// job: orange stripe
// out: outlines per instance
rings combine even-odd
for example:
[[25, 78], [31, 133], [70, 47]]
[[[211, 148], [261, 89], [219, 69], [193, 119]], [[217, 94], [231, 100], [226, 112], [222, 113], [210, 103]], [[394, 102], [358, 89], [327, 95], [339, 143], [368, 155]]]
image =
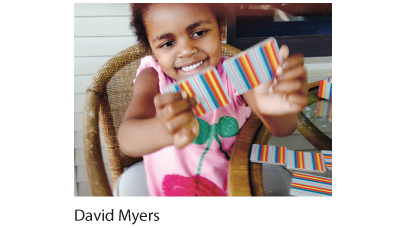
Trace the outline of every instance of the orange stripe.
[[267, 161], [265, 159], [265, 155], [267, 151], [267, 150], [265, 146], [262, 147], [261, 157], [261, 161]]
[[222, 101], [224, 102], [224, 106], [225, 106], [230, 103], [226, 95], [224, 90], [222, 88], [220, 82], [219, 82], [217, 77], [216, 77], [214, 72], [212, 69], [210, 72], [212, 76], [212, 78], [218, 87], [221, 97]]
[[297, 151], [298, 168], [304, 169], [302, 168], [304, 168], [303, 161], [303, 155], [301, 151]]
[[315, 154], [316, 166], [316, 170], [324, 171], [322, 170], [324, 170], [322, 165], [321, 162], [321, 155], [316, 153]]
[[[192, 89], [191, 91], [188, 86], [185, 82], [186, 81], [181, 81], [183, 82], [179, 83], [179, 88], [180, 86], [181, 90], [186, 91], [189, 97], [193, 97]], [[200, 106], [194, 106], [193, 108], [196, 112], [196, 116], [198, 113], [200, 117], [202, 115], [204, 114], [202, 110], [198, 107]]]
[[238, 60], [240, 63], [245, 75], [246, 75], [246, 77], [249, 82], [251, 87], [252, 87], [256, 86], [254, 81], [252, 77], [249, 73], [245, 62], [244, 61], [243, 57], [245, 56], [243, 55], [239, 57]]
[[293, 176], [295, 177], [302, 178], [306, 179], [313, 180], [326, 183], [332, 183], [332, 180], [330, 179], [321, 178], [313, 176], [306, 175], [297, 173], [294, 173]]
[[220, 99], [219, 94], [216, 90], [214, 84], [213, 85], [214, 81], [212, 80], [211, 79], [211, 74], [209, 74], [209, 71], [208, 71], [203, 74], [203, 75], [207, 82], [216, 100], [220, 107], [222, 107], [221, 97]]
[[264, 48], [270, 61], [274, 75], [276, 75], [275, 72], [277, 67], [277, 63], [274, 55], [272, 50], [271, 49], [270, 43], [267, 43]]
[[252, 79], [253, 82], [255, 83], [254, 86], [257, 86], [259, 83], [260, 82], [254, 71], [253, 66], [250, 60], [249, 61], [249, 57], [248, 54], [244, 54], [246, 55], [241, 56], [243, 60], [245, 65], [246, 65], [246, 69], [247, 69], [249, 74]]
[[[207, 109], [206, 111], [202, 103], [198, 104], [200, 105], [196, 105], [196, 107], [200, 114], [201, 111], [202, 115], [203, 115], [207, 113]], [[193, 89], [193, 88], [190, 83], [190, 82], [186, 80], [184, 81], [191, 92], [193, 97], [196, 97], [197, 96]]]
[[310, 186], [296, 183], [292, 183], [292, 187], [302, 188], [303, 189], [312, 190], [325, 193], [330, 194], [332, 194], [332, 190], [326, 189], [323, 188]]

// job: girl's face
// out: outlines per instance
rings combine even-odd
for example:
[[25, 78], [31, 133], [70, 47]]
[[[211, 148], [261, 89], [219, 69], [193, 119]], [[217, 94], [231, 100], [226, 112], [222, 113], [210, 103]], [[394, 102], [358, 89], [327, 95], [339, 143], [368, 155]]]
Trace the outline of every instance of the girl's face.
[[178, 80], [196, 74], [204, 68], [210, 66], [216, 67], [220, 60], [221, 56], [221, 40], [225, 40], [225, 28], [220, 30], [215, 17], [206, 5], [202, 4], [152, 4], [144, 16], [144, 21], [147, 32], [148, 39], [153, 52], [164, 73], [173, 79]]

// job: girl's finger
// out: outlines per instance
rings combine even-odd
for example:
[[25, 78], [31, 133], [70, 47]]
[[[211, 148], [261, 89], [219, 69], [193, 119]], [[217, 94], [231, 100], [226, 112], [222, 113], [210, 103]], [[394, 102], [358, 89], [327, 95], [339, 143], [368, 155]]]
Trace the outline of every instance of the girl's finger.
[[284, 62], [289, 56], [289, 49], [286, 45], [282, 45], [279, 50], [280, 50], [280, 53], [283, 60]]
[[166, 105], [169, 104], [174, 103], [174, 102], [182, 99], [182, 93], [180, 92], [176, 93], [162, 94], [159, 94], [155, 95], [154, 100], [154, 104], [156, 108], [162, 108]]
[[188, 111], [180, 114], [171, 119], [166, 125], [166, 127], [167, 131], [171, 134], [173, 134], [177, 132], [186, 126], [190, 124], [190, 122], [194, 120], [194, 117], [195, 115], [193, 111]]
[[174, 145], [178, 148], [185, 146], [190, 143], [195, 139], [196, 139], [199, 133], [199, 125], [197, 119], [194, 119], [194, 120], [177, 132], [172, 136], [174, 141]]
[[201, 102], [199, 97], [191, 97], [193, 98], [188, 98], [181, 100], [175, 102], [167, 105], [163, 108], [163, 114], [169, 118], [173, 118], [171, 117], [179, 114], [191, 108]]
[[302, 94], [295, 93], [291, 93], [286, 95], [285, 99], [291, 103], [293, 108], [298, 112], [300, 111], [308, 105], [308, 101], [307, 96], [306, 96]]
[[281, 64], [282, 71], [283, 70], [284, 70], [292, 68], [299, 66], [303, 66], [304, 64], [304, 58], [303, 54], [299, 53], [296, 53], [292, 55], [288, 59]]
[[296, 80], [307, 81], [307, 71], [305, 67], [303, 66], [296, 66], [298, 67], [287, 69], [289, 70], [284, 70], [282, 74], [278, 75], [277, 79], [278, 83], [287, 80]]

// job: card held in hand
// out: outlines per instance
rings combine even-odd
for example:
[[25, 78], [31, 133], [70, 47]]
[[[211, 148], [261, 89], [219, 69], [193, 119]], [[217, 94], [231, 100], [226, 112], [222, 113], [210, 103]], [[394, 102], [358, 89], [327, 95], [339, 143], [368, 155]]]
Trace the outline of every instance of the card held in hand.
[[276, 40], [273, 38], [269, 38], [229, 59], [223, 62], [223, 66], [232, 81], [238, 92], [238, 96], [248, 91], [262, 83], [269, 81], [276, 77], [276, 68], [283, 63]]
[[215, 67], [209, 67], [196, 74], [185, 79], [167, 86], [164, 90], [164, 94], [185, 91], [188, 95], [188, 97], [199, 97], [201, 101], [200, 104], [193, 107], [195, 111], [197, 117], [204, 115], [222, 107], [224, 107], [230, 104], [230, 99], [228, 95], [217, 71]]

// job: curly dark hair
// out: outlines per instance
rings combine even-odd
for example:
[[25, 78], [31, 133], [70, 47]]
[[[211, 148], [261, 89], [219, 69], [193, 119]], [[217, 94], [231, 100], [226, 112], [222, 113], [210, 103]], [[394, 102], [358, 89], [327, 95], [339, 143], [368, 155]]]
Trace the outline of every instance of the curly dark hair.
[[[151, 48], [148, 41], [147, 34], [143, 19], [145, 14], [149, 8], [152, 3], [130, 3], [132, 14], [131, 19], [130, 26], [134, 33], [137, 38], [138, 42], [142, 44], [149, 49]], [[219, 28], [226, 25], [226, 4], [222, 3], [204, 3], [207, 4], [212, 13], [215, 15]]]

